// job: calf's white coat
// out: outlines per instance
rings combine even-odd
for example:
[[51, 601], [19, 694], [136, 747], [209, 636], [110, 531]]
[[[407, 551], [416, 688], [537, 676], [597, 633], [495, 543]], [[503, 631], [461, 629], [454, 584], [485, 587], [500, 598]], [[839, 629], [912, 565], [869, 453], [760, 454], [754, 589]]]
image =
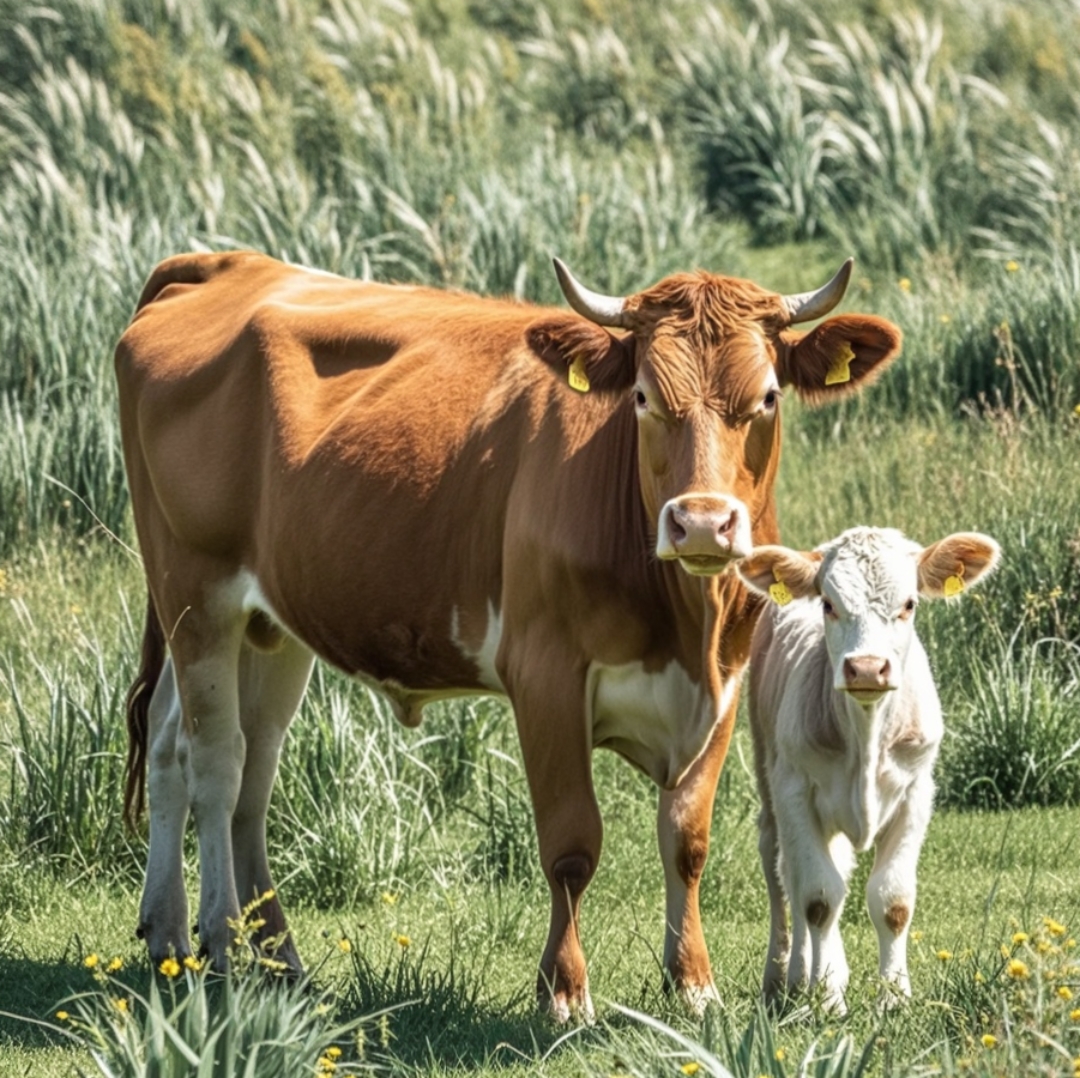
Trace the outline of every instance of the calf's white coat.
[[[843, 1010], [849, 971], [838, 927], [855, 854], [875, 846], [875, 859], [867, 887], [867, 906], [879, 939], [879, 973], [900, 994], [911, 995], [905, 947], [915, 902], [917, 860], [930, 818], [933, 798], [932, 770], [943, 731], [940, 703], [925, 652], [913, 629], [917, 600], [959, 593], [995, 566], [1000, 550], [989, 537], [961, 532], [923, 549], [895, 530], [859, 527], [806, 554], [779, 547], [758, 547], [737, 571], [751, 587], [780, 599], [763, 613], [753, 639], [749, 705], [761, 802], [759, 847], [769, 892], [771, 932], [762, 988], [767, 999], [821, 983], [825, 1005]], [[786, 903], [792, 908], [789, 936]]]

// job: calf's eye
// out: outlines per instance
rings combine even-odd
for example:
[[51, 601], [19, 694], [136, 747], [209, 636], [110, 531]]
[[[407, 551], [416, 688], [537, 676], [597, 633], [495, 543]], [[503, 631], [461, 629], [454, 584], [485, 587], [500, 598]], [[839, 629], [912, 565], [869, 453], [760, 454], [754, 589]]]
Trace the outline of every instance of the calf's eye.
[[779, 398], [779, 390], [770, 390], [763, 399], [763, 406], [766, 411], [770, 411], [775, 408]]
[[822, 608], [825, 615], [830, 618], [836, 618], [837, 616], [834, 606], [828, 599], [822, 599]]
[[913, 614], [916, 607], [916, 602], [914, 598], [910, 598], [904, 605], [899, 616], [901, 620], [908, 620]]
[[641, 410], [647, 409], [647, 398], [644, 392], [640, 389], [635, 389], [634, 394], [634, 399], [636, 407]]

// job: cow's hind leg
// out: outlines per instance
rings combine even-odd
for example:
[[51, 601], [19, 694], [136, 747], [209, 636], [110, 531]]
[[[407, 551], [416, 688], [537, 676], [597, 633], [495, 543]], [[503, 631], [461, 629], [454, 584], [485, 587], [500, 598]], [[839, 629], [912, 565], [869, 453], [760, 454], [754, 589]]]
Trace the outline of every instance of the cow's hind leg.
[[238, 662], [244, 623], [242, 611], [230, 601], [228, 589], [200, 588], [201, 607], [188, 604], [167, 612], [162, 625], [173, 626], [170, 643], [182, 713], [177, 742], [178, 757], [198, 835], [200, 871], [199, 931], [201, 948], [215, 968], [226, 969], [233, 939], [239, 908], [233, 864], [232, 819], [239, 798], [246, 748], [240, 724], [238, 696]]
[[665, 875], [666, 917], [663, 963], [666, 983], [675, 988], [688, 1008], [697, 1014], [703, 1012], [708, 1003], [720, 1000], [714, 984], [699, 911], [699, 888], [708, 852], [711, 820], [717, 783], [728, 749], [737, 707], [737, 697], [718, 724], [706, 749], [674, 790], [660, 792], [658, 817], [658, 840]]
[[240, 793], [232, 818], [232, 842], [237, 894], [242, 908], [256, 903], [252, 915], [253, 941], [272, 961], [283, 962], [290, 971], [298, 975], [303, 968], [287, 928], [279, 897], [274, 890], [266, 849], [266, 818], [285, 734], [305, 691], [313, 664], [312, 653], [290, 638], [268, 632], [265, 624], [258, 626], [263, 642], [274, 649], [268, 653], [245, 642], [241, 650], [239, 665], [240, 718], [246, 749]]
[[155, 965], [171, 956], [183, 958], [191, 952], [188, 930], [188, 909], [183, 876], [183, 840], [189, 809], [188, 791], [177, 755], [178, 739], [182, 724], [180, 701], [171, 657], [167, 657], [153, 692], [148, 713], [148, 741], [149, 849], [144, 889], [141, 902], [138, 934], [146, 940], [151, 958]]

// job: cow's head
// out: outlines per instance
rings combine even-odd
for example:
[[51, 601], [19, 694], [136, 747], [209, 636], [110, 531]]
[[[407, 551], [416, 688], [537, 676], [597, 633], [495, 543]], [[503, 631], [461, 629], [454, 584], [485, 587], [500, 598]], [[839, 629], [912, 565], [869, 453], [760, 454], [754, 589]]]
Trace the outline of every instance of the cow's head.
[[914, 616], [919, 597], [936, 598], [959, 595], [995, 567], [1000, 551], [995, 541], [978, 533], [957, 533], [924, 548], [894, 530], [858, 527], [806, 554], [778, 546], [761, 546], [739, 564], [738, 571], [749, 586], [785, 604], [792, 599], [819, 596], [834, 687], [869, 705], [899, 686], [914, 632]]
[[[828, 319], [804, 334], [789, 327], [822, 317], [841, 301], [853, 266], [849, 259], [827, 285], [814, 292], [786, 296], [764, 290], [750, 281], [700, 272], [670, 276], [650, 289], [626, 298], [602, 296], [582, 286], [559, 260], [555, 262], [560, 284], [572, 308], [588, 320], [543, 327], [541, 351], [574, 371], [582, 372], [590, 389], [630, 394], [637, 417], [641, 492], [647, 514], [656, 525], [656, 555], [696, 576], [711, 576], [752, 550], [752, 526], [769, 511], [780, 444], [778, 416], [782, 391], [789, 386], [813, 404], [842, 397], [874, 377], [900, 352], [900, 329], [881, 318], [848, 314]], [[607, 328], [630, 330], [628, 337], [610, 334]]]

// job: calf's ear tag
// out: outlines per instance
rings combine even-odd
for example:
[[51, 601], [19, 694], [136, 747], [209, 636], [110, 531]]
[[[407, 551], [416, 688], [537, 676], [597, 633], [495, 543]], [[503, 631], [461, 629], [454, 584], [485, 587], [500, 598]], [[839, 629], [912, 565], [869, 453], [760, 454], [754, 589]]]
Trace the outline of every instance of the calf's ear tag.
[[769, 594], [776, 604], [780, 606], [785, 606], [793, 600], [794, 596], [787, 586], [776, 574], [775, 568], [774, 573], [775, 582], [768, 589]]
[[570, 387], [581, 393], [587, 393], [590, 389], [590, 383], [585, 368], [583, 358], [579, 356], [574, 359], [569, 368], [568, 373], [568, 380]]
[[943, 587], [943, 593], [946, 598], [954, 597], [960, 594], [964, 588], [964, 583], [961, 575], [953, 574], [946, 578]]
[[840, 350], [834, 358], [830, 367], [825, 376], [825, 386], [847, 383], [851, 380], [850, 362], [855, 358], [855, 354], [851, 347], [849, 342], [842, 342]]

